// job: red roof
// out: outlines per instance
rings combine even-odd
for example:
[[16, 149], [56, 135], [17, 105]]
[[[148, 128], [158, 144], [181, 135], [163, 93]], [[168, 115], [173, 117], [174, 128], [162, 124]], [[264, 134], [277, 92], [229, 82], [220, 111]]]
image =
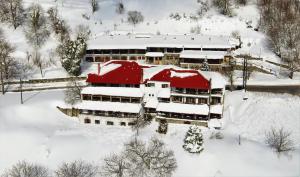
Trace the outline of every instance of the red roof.
[[[208, 80], [197, 71], [195, 70], [182, 70], [168, 69], [164, 69], [155, 75], [149, 80], [153, 81], [170, 82], [170, 87], [182, 88], [201, 89], [208, 89], [210, 88], [210, 84]], [[183, 77], [173, 76], [172, 77], [171, 72], [174, 72], [179, 74], [182, 73], [187, 73], [187, 74], [191, 73], [191, 76], [187, 75]]]
[[103, 67], [107, 66], [110, 64], [121, 64], [121, 66], [111, 71], [104, 74], [105, 75], [92, 74], [88, 74], [88, 77], [86, 82], [93, 83], [113, 84], [140, 84], [142, 81], [142, 77], [143, 73], [142, 69], [136, 62], [128, 61], [113, 61], [106, 63]]

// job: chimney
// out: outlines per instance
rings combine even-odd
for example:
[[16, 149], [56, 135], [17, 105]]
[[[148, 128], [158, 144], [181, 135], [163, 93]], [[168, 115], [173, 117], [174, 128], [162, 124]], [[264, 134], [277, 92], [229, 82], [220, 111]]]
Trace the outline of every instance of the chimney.
[[98, 75], [100, 75], [100, 63], [98, 63]]

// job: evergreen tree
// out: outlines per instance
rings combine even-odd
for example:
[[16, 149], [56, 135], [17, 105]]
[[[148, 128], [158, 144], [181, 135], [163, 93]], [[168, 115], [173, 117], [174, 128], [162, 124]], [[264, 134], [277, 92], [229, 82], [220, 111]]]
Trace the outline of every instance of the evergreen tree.
[[205, 59], [201, 67], [201, 70], [204, 71], [209, 71], [210, 69], [207, 59], [205, 57]]
[[201, 129], [197, 126], [191, 126], [187, 132], [185, 137], [184, 142], [183, 148], [187, 151], [191, 153], [199, 153], [204, 149], [203, 146], [203, 136], [201, 132]]

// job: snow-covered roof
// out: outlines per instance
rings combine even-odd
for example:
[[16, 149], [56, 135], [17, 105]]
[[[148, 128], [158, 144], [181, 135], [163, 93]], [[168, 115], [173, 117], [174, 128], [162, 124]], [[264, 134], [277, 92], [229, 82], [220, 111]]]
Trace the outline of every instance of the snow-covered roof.
[[83, 101], [74, 106], [75, 107], [79, 109], [91, 110], [106, 111], [120, 112], [129, 113], [139, 113], [141, 109], [141, 105], [139, 104], [129, 103], [111, 102], [92, 101]]
[[157, 107], [157, 111], [160, 112], [170, 112], [177, 113], [190, 114], [207, 115], [208, 115], [209, 110], [208, 105], [196, 105], [190, 104], [172, 103], [159, 103]]
[[148, 100], [147, 101], [145, 105], [146, 108], [156, 108], [158, 104], [158, 100], [155, 98], [151, 98]]
[[226, 84], [226, 80], [224, 76], [217, 72], [207, 71], [200, 71], [199, 69], [200, 74], [202, 74], [205, 78], [209, 80], [210, 78], [211, 80], [211, 88], [213, 89], [220, 88], [224, 89]]
[[162, 57], [165, 55], [161, 52], [148, 52], [144, 55], [147, 57]]
[[124, 87], [86, 87], [82, 89], [81, 94], [85, 94], [102, 95], [114, 96], [131, 97], [143, 97], [143, 92], [140, 88]]
[[172, 78], [173, 77], [177, 77], [182, 78], [194, 76], [198, 75], [198, 73], [194, 72], [176, 72], [176, 70], [172, 70], [174, 71], [171, 71], [171, 73], [170, 77]]
[[222, 126], [222, 122], [218, 119], [210, 119], [208, 122], [208, 127], [211, 128], [221, 128]]
[[185, 50], [180, 53], [180, 58], [198, 59], [206, 59], [210, 60], [215, 59], [223, 59], [227, 52], [223, 51], [209, 51], [193, 50]]
[[236, 46], [231, 41], [229, 36], [223, 36], [201, 35], [147, 35], [147, 37], [137, 37], [134, 35], [102, 35], [91, 39], [88, 42], [89, 49], [145, 49], [148, 47], [162, 47], [185, 48], [231, 48]]
[[223, 106], [221, 105], [211, 105], [211, 108], [210, 113], [217, 114], [222, 114], [223, 110]]

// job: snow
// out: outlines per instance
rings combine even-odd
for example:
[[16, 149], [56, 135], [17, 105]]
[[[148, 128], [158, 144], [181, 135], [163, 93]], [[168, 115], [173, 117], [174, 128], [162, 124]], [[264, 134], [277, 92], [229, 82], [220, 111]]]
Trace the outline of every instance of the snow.
[[161, 52], [148, 52], [144, 55], [147, 57], [162, 57], [165, 55]]
[[202, 35], [195, 35], [191, 34], [187, 35], [151, 35], [151, 37], [143, 38], [136, 38], [132, 33], [127, 35], [103, 35], [90, 39], [88, 42], [89, 49], [145, 49], [148, 47], [166, 47], [189, 48], [231, 48], [236, 46], [229, 43], [230, 37], [226, 36]]
[[109, 73], [109, 72], [114, 70], [122, 66], [121, 64], [110, 63], [110, 64], [102, 66], [101, 68], [100, 66], [100, 74], [101, 76], [107, 74], [105, 73]]
[[227, 52], [221, 51], [207, 51], [191, 50], [185, 50], [180, 53], [180, 58], [198, 59], [224, 59], [224, 55], [225, 56]]
[[225, 86], [227, 82], [226, 83], [226, 78], [224, 76], [217, 72], [205, 71], [200, 71], [199, 69], [200, 74], [204, 76], [207, 80], [210, 80], [211, 78], [211, 88], [214, 89], [221, 88], [225, 89]]
[[190, 77], [198, 75], [197, 73], [185, 72], [181, 72], [171, 71], [171, 77], [176, 77], [183, 78]]
[[[236, 91], [226, 93], [224, 120], [226, 120], [226, 124], [221, 131], [224, 136], [223, 140], [210, 139], [211, 130], [203, 127], [204, 149], [200, 155], [187, 153], [182, 147], [184, 138], [189, 125], [169, 124], [167, 135], [161, 135], [155, 132], [158, 125], [155, 121], [149, 126], [140, 131], [140, 138], [146, 142], [152, 136], [156, 136], [164, 141], [168, 148], [172, 149], [177, 160], [178, 168], [175, 172], [174, 177], [191, 176], [246, 176], [259, 176], [264, 177], [299, 176], [300, 170], [299, 132], [300, 128], [299, 119], [299, 110], [300, 99], [296, 96], [250, 92], [248, 101], [242, 101], [242, 92]], [[117, 153], [122, 150], [123, 144], [136, 134], [128, 127], [80, 124], [78, 120], [67, 116], [56, 109], [57, 104], [63, 103], [63, 89], [55, 91], [25, 92], [23, 96], [26, 101], [22, 106], [19, 102], [20, 93], [7, 93], [0, 97], [0, 172], [21, 160], [26, 160], [48, 166], [50, 170], [55, 170], [61, 163], [79, 159], [88, 161], [97, 165], [103, 165], [103, 158], [112, 153]], [[266, 129], [275, 124], [281, 124], [293, 132], [293, 139], [297, 144], [296, 150], [291, 152], [289, 156], [281, 155], [280, 157], [264, 144], [262, 138]], [[244, 129], [249, 133], [242, 133], [241, 146], [237, 140], [238, 136]], [[258, 113], [253, 113], [254, 109]], [[236, 126], [241, 129], [234, 128]]]
[[172, 103], [159, 103], [157, 107], [157, 111], [160, 112], [172, 112], [177, 113], [190, 114], [207, 115], [209, 110], [207, 105], [196, 105], [190, 104]]
[[93, 101], [82, 101], [82, 102], [75, 105], [74, 107], [80, 109], [88, 110], [111, 111], [116, 112], [133, 113], [139, 113], [141, 109], [141, 105], [140, 104], [130, 103], [111, 102]]
[[158, 92], [157, 97], [160, 98], [170, 98], [171, 92], [170, 88], [166, 88], [164, 89], [160, 89]]
[[158, 104], [158, 100], [155, 98], [151, 98], [147, 100], [145, 106], [147, 108], [156, 108]]
[[129, 97], [139, 97], [139, 98], [143, 97], [143, 91], [139, 88], [121, 87], [93, 87], [89, 86], [82, 89], [81, 93], [84, 94], [102, 95], [112, 96]]
[[211, 105], [211, 107], [210, 112], [213, 113], [218, 114], [222, 114], [223, 110], [223, 105]]

